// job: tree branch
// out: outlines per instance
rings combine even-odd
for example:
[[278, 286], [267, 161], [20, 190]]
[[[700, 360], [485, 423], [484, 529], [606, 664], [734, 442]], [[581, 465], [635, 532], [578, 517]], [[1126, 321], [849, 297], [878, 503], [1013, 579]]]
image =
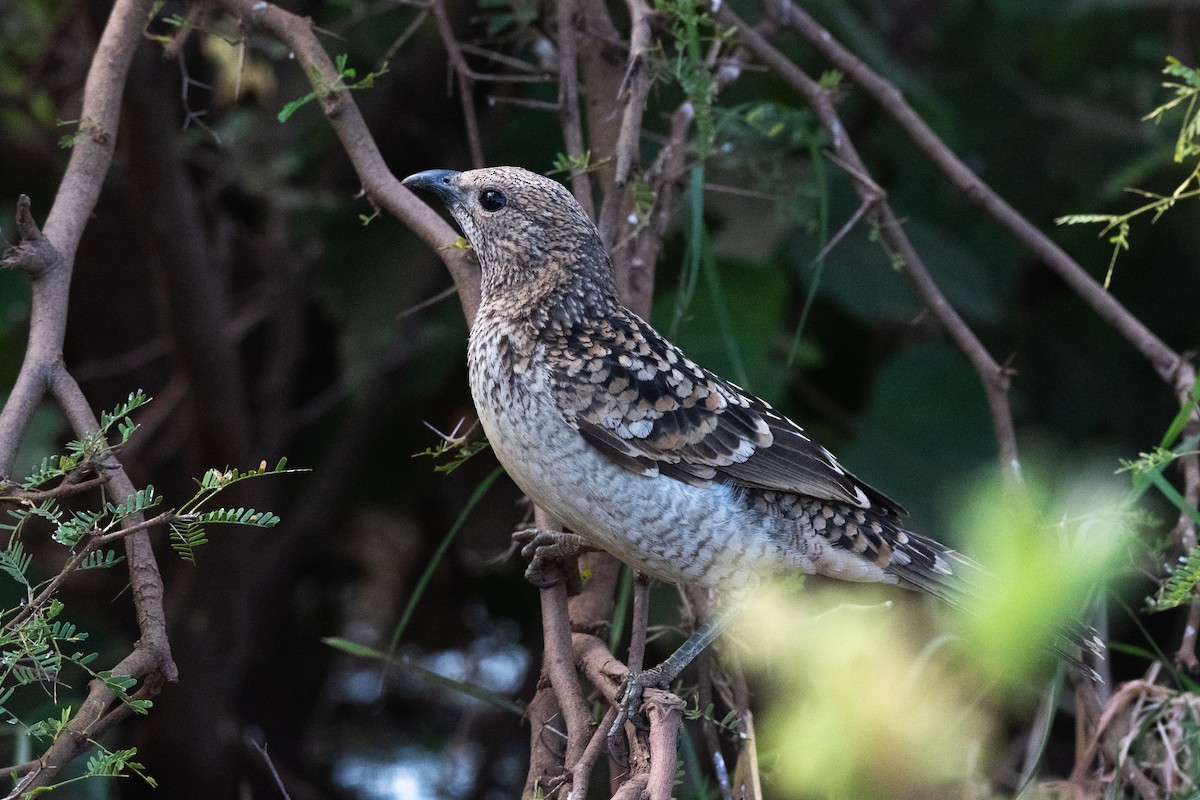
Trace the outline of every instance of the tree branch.
[[[132, 59], [153, 3], [149, 0], [117, 0], [99, 41], [85, 82], [80, 124], [69, 163], [42, 231], [33, 223], [27, 197], [18, 202], [18, 226], [24, 241], [6, 254], [5, 263], [22, 268], [31, 278], [32, 305], [29, 339], [20, 373], [0, 416], [0, 476], [11, 473], [17, 446], [25, 434], [33, 409], [48, 390], [60, 405], [77, 437], [83, 437], [99, 429], [99, 422], [62, 360], [71, 274], [80, 238], [93, 211], [114, 152], [123, 89]], [[126, 537], [127, 560], [140, 637], [132, 652], [112, 669], [114, 674], [144, 679], [156, 672], [173, 681], [177, 673], [167, 640], [161, 577], [144, 529]], [[40, 766], [21, 777], [21, 792], [52, 782], [62, 767], [85, 749], [88, 741], [108, 724], [102, 715], [116, 697], [103, 681], [93, 680], [83, 704], [40, 761]], [[115, 493], [123, 497], [136, 492], [116, 457], [110, 453], [99, 462]], [[131, 515], [125, 523], [132, 527], [143, 521], [140, 515]], [[147, 684], [156, 693], [160, 681]]]
[[785, 9], [787, 24], [836, 67], [870, 94], [940, 169], [965, 198], [997, 221], [1032, 255], [1050, 268], [1104, 320], [1117, 330], [1145, 357], [1163, 380], [1177, 388], [1181, 358], [1098, 283], [1073, 259], [1044, 233], [1008, 204], [962, 162], [904, 100], [901, 92], [842, 45], [799, 6], [789, 2]]
[[595, 219], [594, 205], [591, 190], [591, 184], [587, 171], [583, 166], [584, 148], [580, 116], [577, 55], [576, 50], [576, 17], [578, 13], [577, 0], [559, 0], [555, 3], [559, 68], [559, 117], [570, 167], [570, 179], [574, 196], [590, 218]]
[[275, 5], [255, 0], [211, 0], [220, 8], [239, 19], [248, 31], [262, 33], [286, 44], [318, 94], [320, 105], [347, 153], [369, 199], [408, 226], [439, 255], [449, 271], [457, 289], [469, 325], [473, 321], [479, 298], [479, 269], [471, 252], [453, 245], [460, 237], [441, 216], [400, 183], [387, 167], [348, 89], [329, 89], [339, 83], [335, 67], [315, 36], [311, 20], [287, 12]]
[[1002, 470], [1010, 480], [1020, 480], [1020, 467], [1014, 426], [1008, 401], [1009, 372], [994, 360], [966, 323], [945, 298], [912, 245], [878, 185], [870, 178], [859, 154], [845, 131], [829, 93], [775, 48], [760, 34], [737, 16], [727, 5], [723, 4], [714, 17], [723, 25], [736, 29], [747, 49], [805, 98], [828, 136], [831, 149], [851, 178], [857, 192], [872, 209], [870, 213], [877, 225], [881, 239], [898, 258], [902, 269], [915, 286], [922, 300], [975, 369], [985, 390]]

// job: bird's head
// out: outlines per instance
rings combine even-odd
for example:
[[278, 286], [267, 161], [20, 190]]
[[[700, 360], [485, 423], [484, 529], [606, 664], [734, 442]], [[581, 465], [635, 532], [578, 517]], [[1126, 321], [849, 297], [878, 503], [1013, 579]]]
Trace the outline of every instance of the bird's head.
[[481, 265], [483, 302], [529, 308], [543, 303], [561, 303], [567, 298], [590, 304], [616, 302], [611, 264], [594, 225], [567, 189], [554, 180], [517, 167], [494, 167], [463, 172], [430, 170], [408, 176], [401, 182], [407, 187], [428, 191], [442, 200], [472, 246]]

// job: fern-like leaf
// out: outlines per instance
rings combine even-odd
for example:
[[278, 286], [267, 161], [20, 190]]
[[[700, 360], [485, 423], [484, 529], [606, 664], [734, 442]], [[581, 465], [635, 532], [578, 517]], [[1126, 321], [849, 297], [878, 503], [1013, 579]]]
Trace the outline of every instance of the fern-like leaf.
[[1177, 607], [1193, 598], [1197, 585], [1200, 584], [1200, 547], [1193, 547], [1187, 554], [1179, 559], [1179, 563], [1169, 568], [1168, 575], [1155, 597], [1147, 599], [1147, 610], [1152, 612], [1166, 610]]
[[13, 539], [0, 555], [0, 570], [25, 586], [30, 586], [26, 577], [26, 572], [32, 561], [32, 555], [25, 553], [22, 543], [17, 539]]
[[115, 521], [119, 521], [135, 513], [141, 512], [157, 505], [161, 502], [161, 497], [156, 496], [154, 486], [148, 485], [143, 489], [139, 490], [118, 504], [108, 503], [106, 509]]
[[94, 551], [90, 553], [77, 565], [77, 570], [105, 569], [109, 568], [124, 561], [124, 556], [118, 556], [114, 550], [106, 551]]
[[207, 543], [206, 532], [199, 522], [193, 519], [170, 524], [170, 542], [172, 548], [181, 560], [191, 564], [195, 564], [195, 550]]
[[204, 524], [236, 524], [267, 528], [273, 527], [279, 523], [280, 517], [270, 512], [259, 512], [252, 508], [240, 508], [234, 509], [220, 508], [196, 514], [194, 518], [197, 523]]

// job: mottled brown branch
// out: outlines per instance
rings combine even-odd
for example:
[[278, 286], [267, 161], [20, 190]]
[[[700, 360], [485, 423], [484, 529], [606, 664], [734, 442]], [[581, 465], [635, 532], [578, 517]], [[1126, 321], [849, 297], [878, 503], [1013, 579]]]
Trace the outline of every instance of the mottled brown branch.
[[63, 259], [62, 254], [38, 228], [32, 217], [29, 198], [22, 194], [17, 203], [17, 226], [22, 240], [4, 253], [3, 266], [20, 270], [30, 276], [32, 296], [30, 330], [26, 353], [18, 376], [0, 413], [0, 477], [10, 477], [18, 449], [38, 404], [46, 391], [47, 374], [54, 364], [61, 362], [62, 343], [65, 329], [71, 265]]
[[647, 796], [646, 791], [649, 775], [645, 773], [640, 773], [632, 776], [623, 784], [617, 792], [613, 794], [612, 800], [640, 800]]
[[620, 92], [623, 109], [616, 147], [612, 186], [605, 196], [598, 221], [598, 229], [602, 240], [611, 252], [616, 241], [619, 221], [622, 210], [627, 206], [627, 188], [635, 170], [639, 168], [643, 118], [650, 89], [653, 83], [648, 61], [651, 42], [651, 23], [652, 13], [648, 4], [642, 0], [625, 0], [630, 16], [630, 40], [628, 61]]
[[552, 747], [552, 739], [561, 739], [551, 725], [553, 721], [561, 716], [558, 702], [545, 670], [545, 659], [533, 697], [526, 707], [526, 717], [530, 725], [530, 758], [525, 785], [521, 796], [525, 798], [532, 797], [539, 788], [545, 788], [547, 784], [561, 775], [563, 768], [561, 748]]
[[572, 645], [575, 659], [584, 675], [609, 704], [616, 704], [620, 697], [619, 690], [621, 684], [629, 673], [629, 668], [612, 654], [607, 645], [595, 635], [575, 632], [572, 636]]
[[[619, 94], [628, 54], [628, 43], [614, 25], [610, 7], [606, 0], [576, 0], [579, 22], [578, 27], [577, 54], [581, 84], [580, 93], [586, 113], [588, 146], [593, 167], [589, 177], [602, 196], [606, 197], [611, 189], [621, 111]], [[618, 274], [623, 268], [615, 264]]]
[[877, 226], [881, 240], [898, 259], [902, 269], [916, 288], [922, 300], [975, 369], [985, 390], [1003, 473], [1013, 480], [1020, 480], [1020, 467], [1014, 426], [1008, 401], [1009, 371], [995, 361], [967, 324], [949, 303], [925, 267], [877, 184], [871, 180], [861, 158], [846, 132], [834, 106], [832, 95], [769, 43], [763, 36], [733, 13], [727, 5], [722, 5], [714, 17], [723, 25], [736, 29], [745, 47], [796, 91], [804, 97], [816, 115], [828, 138], [831, 150], [850, 177], [863, 202], [871, 207], [870, 215]]
[[[567, 746], [564, 760], [568, 768], [580, 759], [591, 736], [593, 721], [577, 674], [571, 638], [571, 628], [567, 600], [567, 581], [560, 580], [540, 591], [545, 654], [544, 663], [567, 726]], [[541, 530], [561, 530], [561, 525], [538, 507], [535, 511], [535, 525]]]
[[649, 800], [670, 800], [674, 781], [679, 734], [682, 726], [682, 713], [686, 705], [682, 699], [665, 690], [647, 689], [644, 694], [643, 710], [648, 716], [650, 725], [649, 740], [649, 770], [647, 778], [646, 792]]
[[[626, 300], [628, 306], [637, 313], [648, 316], [654, 284], [655, 266], [662, 251], [664, 235], [675, 209], [675, 199], [678, 184], [685, 172], [685, 160], [687, 136], [695, 115], [692, 105], [686, 102], [679, 106], [670, 117], [668, 138], [645, 177], [656, 198], [650, 220], [632, 236], [632, 255], [627, 259], [628, 267], [617, 275], [618, 290], [623, 298], [637, 298], [642, 305], [636, 305]], [[625, 247], [626, 243], [617, 243], [618, 251]]]

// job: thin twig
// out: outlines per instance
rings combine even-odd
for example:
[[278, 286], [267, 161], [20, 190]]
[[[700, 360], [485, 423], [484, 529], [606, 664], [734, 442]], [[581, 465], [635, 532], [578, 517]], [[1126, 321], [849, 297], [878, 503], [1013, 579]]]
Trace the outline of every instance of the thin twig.
[[587, 796], [587, 788], [590, 782], [591, 773], [600, 755], [606, 751], [608, 732], [617, 714], [616, 706], [610, 706], [593, 734], [583, 754], [572, 768], [572, 787], [567, 800], [581, 800]]
[[584, 147], [579, 106], [578, 70], [576, 44], [576, 16], [578, 12], [577, 0], [559, 0], [556, 4], [557, 43], [559, 54], [559, 117], [570, 167], [570, 178], [573, 195], [590, 218], [596, 218], [591, 191], [591, 183], [584, 165]]
[[108, 476], [103, 474], [96, 477], [75, 482], [68, 479], [51, 489], [45, 490], [27, 491], [23, 490], [0, 496], [0, 501], [26, 503], [35, 505], [49, 499], [58, 499], [86, 492], [104, 485], [109, 481]]
[[277, 769], [267, 751], [266, 745], [255, 742], [251, 744], [259, 754], [265, 763], [282, 797], [286, 800], [290, 800], [290, 796]]
[[890, 82], [872, 70], [796, 4], [789, 2], [786, 7], [786, 22], [839, 70], [867, 91], [941, 170], [966, 199], [994, 218], [1029, 252], [1056, 272], [1100, 317], [1111, 325], [1148, 359], [1161, 378], [1174, 386], [1181, 358], [1098, 283], [1059, 246], [1000, 197], [964, 164], [905, 101], [901, 92]]
[[1012, 481], [1020, 481], [1020, 467], [1014, 426], [1008, 400], [1009, 372], [995, 361], [959, 314], [952, 307], [926, 269], [877, 184], [864, 179], [868, 171], [846, 132], [833, 104], [830, 93], [771, 45], [763, 36], [733, 13], [727, 4], [723, 4], [714, 16], [721, 24], [737, 30], [745, 47], [806, 99], [828, 136], [833, 152], [844, 166], [849, 167], [853, 184], [865, 202], [870, 201], [874, 218], [881, 238], [916, 288], [922, 300], [975, 369], [985, 390], [1003, 474]]
[[404, 319], [455, 295], [457, 291], [457, 287], [452, 285], [430, 297], [415, 304], [400, 312], [396, 315], [395, 320], [399, 321]]
[[485, 164], [477, 119], [474, 107], [473, 88], [476, 77], [467, 65], [459, 47], [444, 7], [442, 0], [432, 0], [429, 7], [434, 17], [438, 33], [447, 52], [451, 68], [455, 76], [467, 134], [472, 163], [475, 168], [482, 168]]

